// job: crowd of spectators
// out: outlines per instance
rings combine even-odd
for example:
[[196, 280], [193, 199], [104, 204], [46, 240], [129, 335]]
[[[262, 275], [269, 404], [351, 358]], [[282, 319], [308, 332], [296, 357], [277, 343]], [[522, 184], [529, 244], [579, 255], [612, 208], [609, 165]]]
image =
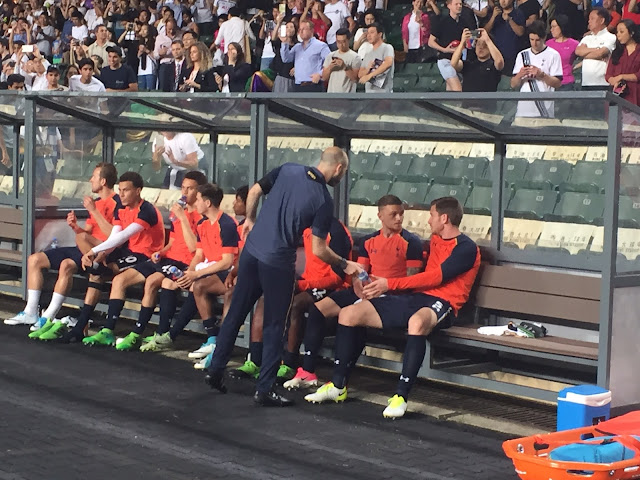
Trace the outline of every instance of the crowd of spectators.
[[[27, 90], [151, 91], [180, 92], [298, 91], [303, 92], [392, 92], [394, 71], [406, 63], [435, 62], [448, 91], [495, 91], [503, 76], [510, 76], [512, 88], [529, 91], [612, 89], [636, 104], [639, 62], [636, 50], [640, 7], [635, 0], [447, 0], [446, 4], [433, 0], [413, 0], [412, 5], [387, 5], [387, 0], [288, 0], [284, 3], [260, 0], [23, 0], [16, 3], [6, 0], [0, 5], [0, 56], [2, 60], [1, 86], [23, 83]], [[580, 70], [582, 85], [577, 87], [575, 71]]]

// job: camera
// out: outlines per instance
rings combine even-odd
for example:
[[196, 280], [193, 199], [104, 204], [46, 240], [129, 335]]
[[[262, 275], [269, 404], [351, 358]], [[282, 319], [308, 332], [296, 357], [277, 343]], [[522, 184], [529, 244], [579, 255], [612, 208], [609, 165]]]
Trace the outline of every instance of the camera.
[[471, 40], [476, 40], [480, 37], [480, 33], [479, 29], [473, 29], [475, 30], [471, 30]]
[[274, 30], [276, 25], [275, 21], [271, 20], [266, 20], [266, 24], [265, 27], [267, 31], [272, 31]]

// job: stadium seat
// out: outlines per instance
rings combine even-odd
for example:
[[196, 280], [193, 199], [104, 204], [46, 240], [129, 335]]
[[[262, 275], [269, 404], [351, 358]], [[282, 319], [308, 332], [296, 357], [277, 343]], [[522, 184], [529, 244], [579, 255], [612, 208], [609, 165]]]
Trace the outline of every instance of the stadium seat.
[[492, 187], [486, 186], [474, 186], [473, 190], [470, 193], [465, 204], [465, 209], [468, 213], [486, 215], [490, 215], [492, 208]]
[[375, 153], [360, 152], [351, 154], [350, 161], [350, 169], [351, 173], [354, 178], [359, 178], [365, 173], [372, 173], [379, 154]]
[[413, 88], [406, 91], [415, 92], [441, 92], [445, 91], [445, 82], [442, 78], [439, 73], [436, 75], [432, 75], [419, 77], [417, 82]]
[[432, 201], [439, 198], [448, 196], [457, 198], [461, 205], [465, 205], [470, 190], [470, 186], [460, 185], [451, 185], [435, 184], [431, 186], [425, 200], [425, 204], [430, 205]]
[[640, 228], [640, 202], [634, 197], [625, 196], [621, 195], [619, 199], [619, 210], [618, 214], [619, 222], [619, 226], [625, 228]]
[[238, 168], [235, 164], [225, 163], [218, 166], [217, 184], [222, 188], [223, 192], [227, 194], [234, 193], [240, 187], [248, 184], [248, 169], [242, 167]]
[[140, 172], [139, 172], [143, 179], [145, 187], [149, 187], [158, 188], [162, 187], [166, 173], [167, 168], [163, 166], [159, 171], [155, 170], [151, 162], [142, 165]]
[[446, 170], [443, 176], [434, 178], [437, 183], [457, 184], [474, 182], [474, 180], [483, 178], [489, 162], [489, 160], [485, 158], [473, 158], [461, 157], [450, 159]]
[[450, 160], [453, 157], [445, 155], [431, 155], [433, 156], [419, 157], [415, 157], [411, 163], [407, 175], [411, 177], [425, 177], [431, 179], [443, 176]]
[[515, 182], [516, 187], [534, 190], [539, 189], [553, 189], [558, 188], [562, 183], [567, 183], [571, 173], [572, 165], [566, 161], [558, 160], [537, 160], [529, 165], [523, 180]]
[[498, 92], [508, 91], [512, 91], [511, 84], [510, 85], [511, 79], [511, 77], [506, 75], [502, 75], [500, 79], [497, 89]]
[[[401, 73], [403, 76], [414, 75], [417, 77], [428, 76], [432, 76], [435, 63], [406, 63]], [[435, 67], [435, 72], [439, 74], [437, 67]]]
[[545, 215], [552, 214], [557, 202], [558, 192], [550, 190], [539, 190], [517, 189], [509, 202], [504, 216], [537, 220], [542, 220]]
[[293, 151], [289, 149], [276, 148], [272, 148], [268, 150], [267, 157], [267, 166], [268, 170], [275, 168], [288, 162], [297, 160], [297, 157]]
[[588, 192], [597, 193], [603, 191], [606, 171], [606, 162], [590, 162], [582, 161], [577, 163], [574, 167], [568, 182], [560, 185], [562, 191]]
[[218, 146], [216, 151], [217, 155], [216, 159], [218, 163], [224, 163], [231, 164], [248, 169], [249, 167], [249, 148], [242, 148], [236, 145], [226, 145], [224, 146]]
[[[414, 156], [409, 154], [393, 154], [391, 155], [380, 155], [376, 163], [372, 172], [374, 175], [381, 176], [390, 176], [394, 177], [404, 175], [406, 175], [408, 171]], [[366, 177], [369, 175], [363, 175]]]
[[634, 196], [638, 194], [640, 190], [640, 164], [622, 164], [620, 172], [620, 195], [629, 195]]
[[411, 183], [402, 181], [398, 181], [393, 184], [389, 193], [398, 197], [411, 208], [416, 207], [422, 207], [426, 206], [425, 199], [429, 189], [429, 185], [427, 182], [419, 183]]
[[417, 82], [417, 76], [413, 75], [409, 75], [407, 76], [404, 75], [400, 76], [395, 76], [393, 79], [393, 92], [409, 92], [414, 90]]
[[604, 208], [604, 195], [597, 193], [566, 192], [561, 195], [558, 203], [555, 208], [553, 213], [545, 217], [546, 220], [568, 223], [592, 223], [594, 220], [603, 216]]
[[320, 158], [323, 151], [316, 149], [301, 149], [296, 152], [294, 152], [289, 156], [290, 160], [303, 165], [312, 166], [316, 165]]
[[130, 142], [128, 143], [123, 143], [121, 147], [114, 153], [114, 162], [116, 159], [126, 161], [133, 160], [140, 161], [146, 158], [151, 158], [151, 144], [147, 142]]
[[387, 180], [366, 179], [364, 178], [357, 181], [353, 186], [350, 193], [350, 203], [365, 205], [375, 205], [379, 198], [387, 194], [391, 186], [391, 181]]

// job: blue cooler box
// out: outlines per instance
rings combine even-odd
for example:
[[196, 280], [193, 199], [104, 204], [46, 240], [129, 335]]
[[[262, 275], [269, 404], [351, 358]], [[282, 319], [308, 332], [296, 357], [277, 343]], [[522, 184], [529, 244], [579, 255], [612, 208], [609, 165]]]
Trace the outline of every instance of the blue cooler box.
[[609, 420], [610, 414], [611, 392], [595, 385], [580, 385], [566, 388], [560, 391], [558, 396], [557, 419], [557, 430], [559, 431], [595, 425], [605, 420]]

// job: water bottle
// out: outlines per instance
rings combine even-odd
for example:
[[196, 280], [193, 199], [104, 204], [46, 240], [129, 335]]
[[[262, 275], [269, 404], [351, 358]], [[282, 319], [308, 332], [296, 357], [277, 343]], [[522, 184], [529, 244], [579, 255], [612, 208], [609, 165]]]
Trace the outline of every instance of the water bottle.
[[175, 281], [182, 277], [184, 274], [184, 272], [175, 266], [173, 265], [169, 268], [169, 272], [173, 280]]
[[371, 283], [371, 279], [367, 272], [363, 270], [357, 275], [357, 277], [361, 282], [363, 286], [367, 285], [367, 284]]
[[[186, 196], [183, 195], [177, 202], [183, 209], [186, 208], [187, 204], [186, 200]], [[171, 213], [169, 218], [172, 223], [176, 221], [177, 219], [177, 217], [172, 213]]]
[[50, 244], [47, 246], [45, 250], [50, 250], [57, 249], [59, 245], [59, 243], [56, 237], [54, 237]]

